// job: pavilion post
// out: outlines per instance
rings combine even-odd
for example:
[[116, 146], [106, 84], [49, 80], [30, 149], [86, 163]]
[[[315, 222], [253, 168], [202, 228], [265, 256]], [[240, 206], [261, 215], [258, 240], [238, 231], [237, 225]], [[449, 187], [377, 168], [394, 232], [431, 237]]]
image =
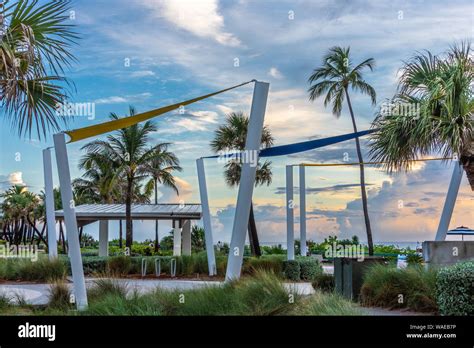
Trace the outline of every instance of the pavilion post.
[[109, 237], [109, 221], [107, 220], [100, 220], [99, 223], [99, 256], [108, 256], [108, 245], [109, 245], [108, 241]]
[[286, 165], [286, 202], [287, 224], [287, 260], [295, 260], [294, 235], [294, 216], [293, 185], [293, 165]]
[[249, 219], [250, 209], [255, 181], [258, 158], [258, 154], [261, 144], [261, 137], [269, 88], [269, 83], [259, 82], [255, 82], [254, 90], [251, 109], [247, 134], [245, 150], [242, 157], [246, 157], [242, 164], [239, 188], [230, 246], [226, 275], [227, 281], [239, 278], [241, 272], [244, 250], [246, 234]]
[[203, 158], [196, 159], [199, 187], [200, 197], [202, 209], [202, 214], [205, 236], [206, 250], [207, 254], [209, 275], [212, 276], [217, 274], [216, 269], [216, 264], [212, 231], [212, 227], [209, 204], [207, 190], [207, 186], [206, 182], [204, 165]]
[[181, 230], [179, 220], [174, 220], [173, 223], [173, 256], [181, 256]]
[[56, 226], [55, 211], [54, 200], [53, 183], [52, 168], [51, 153], [50, 148], [43, 149], [43, 158], [44, 180], [45, 188], [44, 186], [45, 194], [46, 222], [47, 226], [48, 251], [49, 259], [51, 260], [57, 258], [58, 254], [57, 247]]
[[305, 167], [304, 165], [300, 165], [299, 170], [299, 189], [300, 211], [300, 253], [303, 257], [307, 255], [306, 228], [306, 202]]
[[435, 241], [444, 241], [446, 237], [457, 197], [462, 177], [463, 171], [462, 164], [458, 161], [454, 161], [454, 166], [452, 174], [450, 183], [446, 197], [443, 209], [437, 231]]
[[82, 310], [87, 308], [88, 303], [84, 276], [82, 259], [74, 203], [72, 191], [70, 172], [65, 137], [65, 133], [59, 133], [54, 135], [55, 150], [60, 186], [61, 196], [69, 250], [69, 254], [71, 265], [73, 281], [73, 286], [76, 305], [78, 310]]
[[191, 221], [189, 220], [184, 220], [182, 227], [182, 254], [185, 255], [191, 255], [192, 246], [191, 235]]

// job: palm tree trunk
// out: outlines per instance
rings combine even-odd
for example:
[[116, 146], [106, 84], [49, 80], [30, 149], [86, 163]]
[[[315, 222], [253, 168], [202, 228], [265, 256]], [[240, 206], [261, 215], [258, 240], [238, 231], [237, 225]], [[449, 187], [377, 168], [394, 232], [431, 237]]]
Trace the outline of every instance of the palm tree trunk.
[[470, 147], [467, 148], [461, 155], [460, 159], [467, 176], [469, 184], [470, 184], [472, 191], [474, 191], [474, 140], [470, 142]]
[[[368, 211], [368, 206], [365, 181], [365, 176], [363, 160], [362, 154], [360, 146], [360, 142], [358, 137], [355, 138], [358, 158], [360, 165], [360, 179], [362, 200], [364, 217], [366, 229], [368, 245], [369, 253], [371, 257], [373, 254], [373, 243], [372, 234], [369, 216]], [[345, 87], [345, 93], [347, 100], [351, 117], [354, 133], [357, 133], [357, 127], [350, 99], [348, 92], [347, 87]]]
[[[155, 220], [155, 236], [154, 251], [157, 252], [158, 252], [159, 239], [158, 230], [158, 220]], [[154, 196], [155, 205], [159, 204], [158, 203], [157, 184], [157, 178], [154, 178]]]
[[133, 178], [128, 178], [127, 182], [126, 203], [126, 247], [128, 247], [131, 253], [131, 249], [133, 241], [133, 229], [131, 215], [132, 192], [133, 180]]
[[251, 203], [249, 218], [248, 226], [249, 240], [250, 247], [252, 256], [260, 257], [261, 256], [261, 252], [257, 231], [253, 207], [253, 203]]

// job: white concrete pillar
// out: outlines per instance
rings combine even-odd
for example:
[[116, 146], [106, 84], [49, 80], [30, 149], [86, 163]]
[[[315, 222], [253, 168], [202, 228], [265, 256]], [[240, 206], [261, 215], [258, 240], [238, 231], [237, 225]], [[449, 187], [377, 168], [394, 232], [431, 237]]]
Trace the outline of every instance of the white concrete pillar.
[[108, 240], [109, 238], [109, 221], [107, 220], [100, 220], [99, 223], [99, 256], [108, 256], [109, 254], [108, 250], [109, 246]]
[[182, 254], [185, 255], [191, 255], [192, 246], [191, 233], [191, 221], [189, 220], [185, 220], [184, 222], [183, 220], [182, 231]]
[[261, 137], [268, 94], [269, 84], [262, 82], [255, 82], [254, 90], [244, 154], [248, 159], [251, 155], [254, 161], [246, 161], [242, 164], [242, 168], [235, 214], [232, 232], [226, 275], [226, 281], [240, 278], [246, 235], [255, 180], [256, 172], [256, 163], [261, 144]]
[[202, 158], [196, 160], [199, 186], [200, 197], [202, 210], [202, 215], [205, 234], [205, 238], [206, 248], [208, 263], [209, 275], [212, 276], [217, 274], [216, 268], [216, 264], [214, 248], [212, 230], [212, 226], [209, 203], [208, 198], [206, 180], [205, 174], [204, 163]]
[[49, 260], [56, 258], [58, 254], [57, 249], [56, 224], [54, 201], [53, 182], [52, 169], [51, 152], [49, 148], [43, 150], [43, 158], [44, 180], [45, 188], [44, 186], [45, 197], [46, 219], [47, 228], [48, 250]]
[[293, 184], [293, 166], [287, 164], [286, 169], [286, 201], [287, 223], [287, 260], [295, 260], [294, 237], [294, 215]]
[[82, 310], [87, 308], [88, 302], [84, 276], [82, 259], [75, 210], [75, 206], [73, 198], [69, 165], [65, 137], [64, 133], [54, 134], [54, 139], [56, 158], [59, 177], [61, 195], [64, 214], [64, 219], [66, 228], [73, 281], [73, 288], [76, 305], [78, 310]]
[[444, 241], [446, 237], [457, 197], [463, 173], [463, 167], [459, 161], [453, 161], [454, 166], [450, 183], [446, 197], [438, 228], [435, 240], [438, 241]]
[[179, 220], [174, 220], [173, 233], [173, 256], [180, 256], [181, 254], [181, 229], [179, 226]]
[[303, 257], [307, 255], [306, 228], [306, 202], [305, 179], [305, 166], [300, 164], [299, 171], [299, 188], [300, 210], [300, 253]]

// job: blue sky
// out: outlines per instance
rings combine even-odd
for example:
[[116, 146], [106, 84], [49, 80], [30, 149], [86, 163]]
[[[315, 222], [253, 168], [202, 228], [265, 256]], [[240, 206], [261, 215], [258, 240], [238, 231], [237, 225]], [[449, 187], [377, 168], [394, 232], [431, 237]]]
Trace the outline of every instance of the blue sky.
[[[139, 112], [187, 99], [255, 78], [271, 84], [265, 123], [273, 132], [277, 145], [352, 132], [347, 106], [339, 120], [333, 117], [320, 100], [308, 102], [307, 79], [329, 47], [349, 45], [355, 62], [372, 57], [378, 62], [375, 71], [366, 73], [366, 80], [376, 89], [378, 105], [394, 94], [399, 66], [418, 50], [428, 49], [434, 53], [444, 52], [454, 42], [471, 38], [473, 31], [473, 1], [392, 1], [244, 1], [192, 0], [174, 1], [130, 0], [103, 1], [81, 0], [73, 3], [72, 21], [83, 38], [73, 50], [79, 61], [66, 74], [77, 85], [72, 102], [93, 102], [96, 106], [96, 118], [77, 117], [67, 126], [72, 129], [106, 121], [110, 112], [125, 115], [132, 104]], [[376, 241], [419, 241], [433, 238], [451, 171], [450, 164], [430, 163], [417, 165], [413, 172], [390, 175], [375, 168], [367, 168], [369, 206]], [[226, 112], [240, 110], [249, 113], [252, 89], [247, 86], [187, 107], [184, 114], [173, 112], [156, 120], [159, 130], [152, 137], [157, 142], [173, 142], [172, 150], [180, 157], [184, 171], [178, 176], [181, 195], [177, 197], [167, 189], [160, 189], [161, 202], [199, 202], [195, 164], [196, 158], [210, 154], [209, 142], [216, 127], [224, 121]], [[365, 239], [361, 209], [357, 167], [307, 169], [309, 222], [308, 227], [309, 238], [319, 240], [331, 233], [347, 237], [355, 234]], [[307, 161], [322, 162], [341, 162], [345, 153], [355, 158], [354, 143], [350, 141], [296, 156], [272, 159], [274, 178], [272, 186], [257, 188], [254, 197], [260, 240], [271, 242], [285, 242], [285, 217], [283, 188], [285, 164]], [[5, 189], [12, 183], [26, 183], [34, 192], [43, 189], [41, 149], [52, 144], [51, 134], [44, 140], [19, 138], [4, 119], [0, 132], [0, 189]], [[220, 164], [213, 162], [206, 162], [215, 240], [229, 241], [236, 191], [225, 186]], [[467, 182], [464, 178], [452, 225], [474, 225], [474, 201]], [[378, 108], [371, 106], [368, 97], [352, 93], [359, 130], [368, 128]], [[84, 142], [69, 145], [72, 177], [80, 176], [77, 164]], [[152, 238], [152, 224], [137, 223], [136, 239]], [[163, 222], [159, 232], [164, 235], [170, 226]], [[400, 199], [404, 202], [403, 209], [398, 208]]]

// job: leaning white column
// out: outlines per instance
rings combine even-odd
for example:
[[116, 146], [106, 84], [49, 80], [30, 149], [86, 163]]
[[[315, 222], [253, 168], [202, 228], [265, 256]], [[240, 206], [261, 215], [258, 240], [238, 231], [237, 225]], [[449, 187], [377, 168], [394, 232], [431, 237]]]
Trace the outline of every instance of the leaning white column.
[[51, 154], [50, 148], [43, 149], [43, 160], [45, 192], [46, 223], [47, 225], [48, 253], [50, 260], [57, 257], [57, 247], [56, 226], [53, 185], [52, 167]]
[[182, 254], [185, 255], [191, 255], [192, 244], [191, 237], [191, 221], [189, 220], [184, 220], [182, 226]]
[[99, 223], [99, 256], [108, 256], [108, 252], [109, 226], [109, 221], [107, 220], [100, 220]]
[[462, 164], [458, 161], [454, 161], [454, 166], [450, 183], [446, 197], [436, 236], [435, 241], [441, 241], [445, 240], [451, 219], [457, 197], [462, 177], [463, 171]]
[[294, 211], [293, 206], [294, 208], [293, 193], [293, 166], [287, 164], [286, 169], [286, 202], [287, 224], [287, 260], [295, 260], [294, 239]]
[[82, 258], [80, 248], [79, 238], [71, 182], [67, 151], [64, 133], [54, 134], [55, 151], [58, 170], [62, 203], [69, 249], [69, 254], [71, 265], [73, 281], [74, 293], [77, 309], [81, 310], [86, 308], [88, 304], [83, 268]]
[[299, 171], [299, 188], [300, 210], [300, 252], [302, 256], [307, 256], [306, 231], [306, 202], [305, 179], [305, 166], [300, 164]]
[[196, 159], [199, 186], [200, 198], [201, 202], [203, 223], [204, 227], [206, 248], [208, 263], [209, 275], [212, 276], [217, 274], [212, 231], [212, 227], [206, 182], [204, 165], [203, 158]]
[[253, 97], [247, 134], [245, 150], [245, 154], [247, 158], [251, 157], [254, 161], [243, 161], [241, 173], [240, 182], [232, 232], [230, 248], [226, 273], [226, 280], [239, 279], [242, 265], [245, 241], [255, 180], [259, 149], [261, 144], [261, 137], [267, 100], [269, 87], [269, 83], [259, 82], [255, 82]]
[[180, 224], [179, 220], [174, 220], [173, 233], [173, 256], [180, 256], [181, 254], [181, 231]]

